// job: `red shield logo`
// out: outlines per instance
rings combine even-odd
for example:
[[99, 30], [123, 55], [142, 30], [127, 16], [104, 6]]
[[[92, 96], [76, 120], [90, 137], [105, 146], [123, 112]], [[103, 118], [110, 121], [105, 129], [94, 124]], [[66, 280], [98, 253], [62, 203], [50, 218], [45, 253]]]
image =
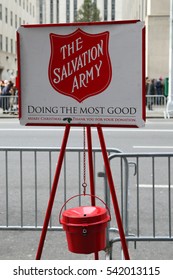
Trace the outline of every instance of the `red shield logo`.
[[78, 28], [75, 32], [67, 35], [59, 35], [51, 33], [50, 35], [51, 51], [49, 66], [49, 79], [52, 86], [57, 92], [71, 97], [75, 99], [79, 102], [81, 102], [87, 98], [98, 94], [104, 91], [110, 83], [112, 75], [112, 71], [108, 48], [109, 36], [109, 31], [97, 34], [89, 34]]

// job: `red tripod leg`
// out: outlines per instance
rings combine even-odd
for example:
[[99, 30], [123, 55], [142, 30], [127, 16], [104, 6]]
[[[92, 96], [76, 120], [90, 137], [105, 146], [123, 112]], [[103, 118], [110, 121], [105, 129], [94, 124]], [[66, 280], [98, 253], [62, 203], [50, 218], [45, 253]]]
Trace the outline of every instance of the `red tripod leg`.
[[104, 160], [105, 168], [108, 181], [112, 198], [116, 218], [120, 236], [121, 240], [122, 247], [125, 259], [128, 260], [130, 259], [128, 250], [125, 238], [121, 217], [119, 209], [118, 202], [115, 190], [114, 184], [110, 167], [110, 165], [106, 149], [106, 147], [102, 130], [102, 128], [98, 126], [97, 128], [100, 142], [101, 147]]
[[94, 178], [93, 164], [92, 153], [92, 146], [91, 131], [91, 127], [87, 127], [87, 133], [88, 149], [88, 159], [89, 167], [90, 183], [90, 191], [92, 196], [91, 197], [91, 205], [94, 206], [95, 206], [95, 196], [94, 198], [95, 193]]
[[[88, 157], [89, 167], [90, 183], [90, 191], [92, 196], [91, 197], [91, 205], [94, 206], [95, 206], [95, 196], [94, 198], [95, 193], [94, 176], [93, 166], [92, 149], [92, 141], [91, 132], [91, 128], [89, 125], [87, 128], [87, 133], [88, 149]], [[95, 260], [98, 260], [99, 259], [99, 255], [98, 252], [96, 252], [94, 254], [95, 256]]]
[[60, 151], [58, 163], [56, 169], [54, 177], [54, 179], [52, 187], [48, 204], [44, 222], [42, 231], [38, 248], [36, 258], [36, 260], [40, 260], [42, 253], [43, 248], [46, 235], [49, 222], [51, 214], [55, 196], [57, 188], [57, 186], [61, 170], [62, 164], [64, 157], [66, 147], [70, 129], [70, 125], [66, 125], [64, 136], [62, 143], [61, 149]]

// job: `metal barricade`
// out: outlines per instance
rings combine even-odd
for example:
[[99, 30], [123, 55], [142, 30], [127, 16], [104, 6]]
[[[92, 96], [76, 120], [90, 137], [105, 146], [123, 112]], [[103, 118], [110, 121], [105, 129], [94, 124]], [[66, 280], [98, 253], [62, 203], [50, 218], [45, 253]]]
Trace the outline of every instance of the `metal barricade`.
[[4, 96], [0, 95], [0, 114], [7, 114], [14, 115], [18, 115], [18, 96], [16, 95]]
[[[126, 238], [127, 242], [134, 242], [135, 246], [139, 242], [149, 242], [153, 241], [157, 242], [166, 241], [173, 241], [173, 223], [172, 219], [173, 215], [173, 203], [172, 205], [173, 197], [173, 176], [172, 178], [173, 170], [173, 153], [156, 153], [126, 154], [114, 154], [109, 157], [111, 161], [119, 158], [120, 160], [125, 159], [127, 160], [129, 167], [129, 175], [128, 177], [129, 183], [124, 185], [128, 188], [128, 190], [124, 190], [127, 194], [126, 206], [124, 207], [126, 218], [125, 222], [127, 230], [126, 231]], [[113, 244], [117, 244], [120, 240], [119, 236], [114, 234], [110, 242], [109, 251], [110, 257], [112, 260], [112, 248]], [[172, 250], [169, 245], [165, 252], [172, 258]], [[110, 230], [114, 231], [116, 229], [110, 228]], [[120, 196], [123, 196], [122, 192]]]
[[[0, 230], [40, 230], [43, 224], [44, 214], [47, 206], [47, 202], [50, 192], [55, 169], [59, 152], [61, 148], [28, 148], [0, 147], [0, 162], [1, 162], [0, 177]], [[62, 170], [60, 181], [57, 192], [57, 199], [54, 205], [58, 204], [58, 208], [55, 207], [56, 217], [58, 209], [69, 197], [75, 194], [79, 194], [83, 192], [82, 188], [83, 164], [83, 148], [67, 148]], [[102, 163], [102, 154], [100, 149], [94, 147], [93, 154], [96, 186], [99, 178], [97, 175], [103, 168]], [[58, 223], [53, 212], [48, 230], [61, 230], [62, 228]], [[96, 192], [104, 199], [105, 191], [103, 187]], [[122, 151], [114, 149], [108, 149], [107, 151], [109, 154]], [[79, 197], [78, 205], [81, 205], [81, 198]], [[88, 192], [90, 191], [88, 185]]]
[[[146, 95], [146, 117], [158, 117], [167, 118], [168, 116], [166, 109], [167, 102], [167, 98], [163, 95], [156, 95], [150, 96], [152, 95]], [[4, 96], [0, 95], [0, 116], [9, 115], [18, 115], [18, 97], [17, 95], [11, 96]]]
[[163, 95], [146, 95], [146, 117], [158, 117], [167, 118], [166, 113], [167, 97], [166, 97]]
[[[172, 189], [173, 183], [173, 153], [153, 153], [131, 154], [123, 153], [119, 149], [110, 149], [106, 149], [108, 153], [123, 223], [126, 239], [129, 245], [133, 242], [136, 244], [142, 242], [159, 241], [173, 241], [173, 221], [172, 223], [173, 211], [172, 203], [173, 199], [173, 193]], [[42, 229], [46, 207], [50, 192], [55, 169], [60, 148], [13, 148], [1, 147], [0, 150], [0, 227], [0, 231], [14, 230], [18, 231], [25, 230], [37, 231]], [[82, 193], [83, 173], [83, 148], [67, 148], [53, 209], [48, 229], [50, 231], [62, 231], [62, 227], [58, 222], [58, 214], [62, 206], [66, 200], [74, 195]], [[114, 214], [114, 210], [110, 198], [109, 190], [103, 164], [102, 153], [99, 148], [93, 148], [94, 173], [95, 181], [96, 195], [104, 200], [112, 213], [112, 218], [107, 233], [106, 259], [121, 258], [119, 255], [119, 250], [112, 250], [121, 244]], [[83, 205], [83, 200], [79, 195], [79, 200], [72, 202], [69, 206]], [[88, 173], [87, 175], [87, 182], [89, 182]]]

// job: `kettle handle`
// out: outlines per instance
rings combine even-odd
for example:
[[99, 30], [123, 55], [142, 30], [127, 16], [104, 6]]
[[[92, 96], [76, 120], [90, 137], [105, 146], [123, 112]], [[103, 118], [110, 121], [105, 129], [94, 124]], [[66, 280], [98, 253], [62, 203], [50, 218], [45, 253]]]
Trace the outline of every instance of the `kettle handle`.
[[82, 196], [87, 196], [94, 197], [101, 201], [105, 206], [107, 210], [110, 217], [111, 220], [111, 217], [110, 210], [107, 205], [102, 199], [95, 195], [87, 194], [77, 194], [79, 195], [75, 195], [71, 197], [67, 200], [65, 202], [61, 208], [60, 210], [59, 217], [59, 222], [61, 225], [61, 218], [60, 220], [62, 212], [62, 211], [65, 206], [68, 202], [74, 198]]

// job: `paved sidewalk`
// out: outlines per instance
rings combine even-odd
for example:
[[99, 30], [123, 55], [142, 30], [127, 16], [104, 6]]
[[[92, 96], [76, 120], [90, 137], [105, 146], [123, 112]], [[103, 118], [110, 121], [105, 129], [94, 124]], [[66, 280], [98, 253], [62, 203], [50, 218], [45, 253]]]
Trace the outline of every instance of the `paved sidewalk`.
[[166, 110], [165, 106], [153, 106], [152, 110], [148, 110], [148, 108], [146, 108], [146, 117], [149, 118], [166, 118]]
[[[15, 230], [8, 231], [4, 230], [0, 232], [0, 238], [1, 242], [0, 249], [1, 249], [0, 260], [35, 260], [36, 255], [40, 237], [40, 231], [13, 231]], [[60, 232], [52, 231], [47, 233], [46, 239], [44, 245], [41, 259], [44, 260], [94, 260], [94, 254], [77, 254], [69, 252], [67, 247], [67, 243], [66, 239], [65, 232]], [[140, 242], [136, 244], [136, 250], [134, 242], [129, 242], [129, 252], [131, 260], [163, 260], [172, 259], [172, 242]], [[113, 260], [121, 260], [121, 242], [114, 244], [113, 253]], [[99, 254], [99, 259], [104, 261], [105, 257], [105, 252], [101, 251]]]

